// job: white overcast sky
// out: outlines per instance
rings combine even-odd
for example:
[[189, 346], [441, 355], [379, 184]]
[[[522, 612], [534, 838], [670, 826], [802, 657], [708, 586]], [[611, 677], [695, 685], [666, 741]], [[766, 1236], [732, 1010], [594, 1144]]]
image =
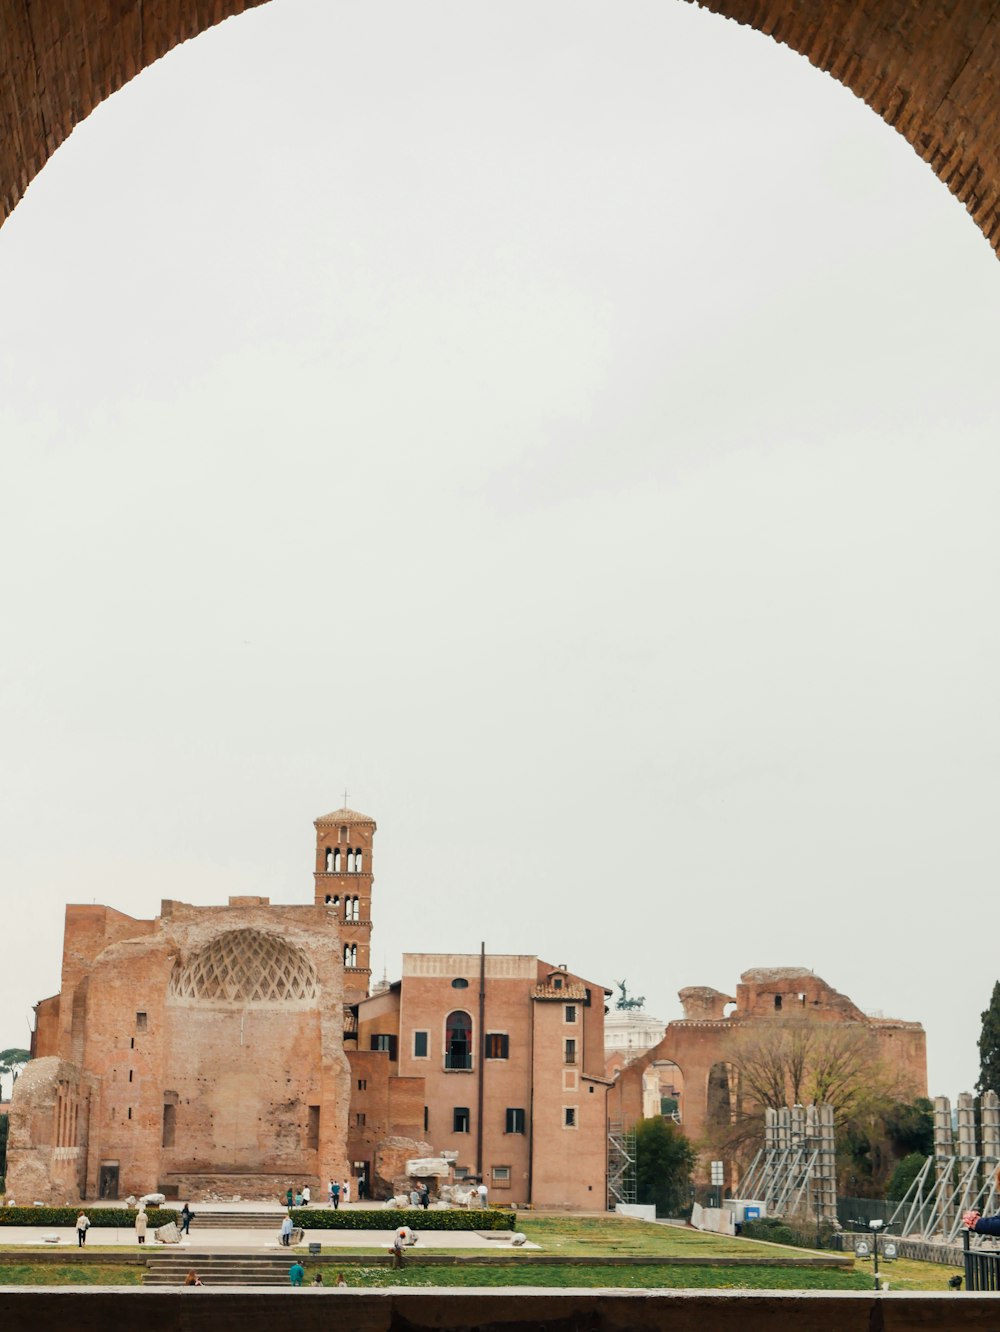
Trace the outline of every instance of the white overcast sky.
[[0, 233], [0, 577], [2, 581], [0, 871], [4, 910], [0, 1046], [26, 1043], [32, 1002], [58, 990], [64, 903], [99, 901], [147, 918], [165, 897], [210, 904], [249, 891], [282, 903], [311, 901], [313, 818], [348, 801], [377, 818], [374, 969], [398, 975], [401, 951], [534, 951], [606, 984], [624, 978], [664, 1020], [680, 1015], [677, 989], [705, 983], [730, 993], [748, 966], [809, 966], [868, 1010], [924, 1022], [933, 1092], [955, 1094], [976, 1080], [979, 1019], [998, 973], [994, 929], [1000, 765], [998, 567], [1000, 265], [962, 208], [906, 143], [847, 91], [786, 48], [677, 0], [354, 3], [277, 0], [174, 51], [95, 112], [53, 157]]

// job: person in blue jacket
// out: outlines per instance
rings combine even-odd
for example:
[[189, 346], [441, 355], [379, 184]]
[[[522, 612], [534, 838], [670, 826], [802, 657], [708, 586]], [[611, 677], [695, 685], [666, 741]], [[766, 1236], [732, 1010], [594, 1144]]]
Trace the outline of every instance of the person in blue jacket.
[[[1000, 1236], [1000, 1214], [988, 1217], [984, 1217], [978, 1210], [970, 1210], [963, 1213], [963, 1225], [976, 1234], [991, 1236]], [[998, 1166], [995, 1175], [996, 1186], [1000, 1190], [1000, 1166]]]
[[971, 1210], [963, 1213], [963, 1225], [976, 1234], [991, 1236], [1000, 1236], [1000, 1214], [988, 1217], [983, 1216], [977, 1211]]

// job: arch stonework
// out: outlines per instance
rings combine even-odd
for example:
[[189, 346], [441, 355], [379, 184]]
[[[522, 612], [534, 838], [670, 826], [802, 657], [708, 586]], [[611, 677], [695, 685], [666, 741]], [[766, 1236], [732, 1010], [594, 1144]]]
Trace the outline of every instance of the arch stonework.
[[[942, 5], [941, 0], [688, 0], [720, 15], [752, 27], [795, 50], [852, 90], [905, 138], [966, 207], [997, 253], [1000, 247], [1000, 0], [965, 0]], [[230, 17], [269, 0], [127, 0], [0, 0], [0, 224], [11, 213], [35, 175], [74, 128], [102, 101], [175, 46]]]

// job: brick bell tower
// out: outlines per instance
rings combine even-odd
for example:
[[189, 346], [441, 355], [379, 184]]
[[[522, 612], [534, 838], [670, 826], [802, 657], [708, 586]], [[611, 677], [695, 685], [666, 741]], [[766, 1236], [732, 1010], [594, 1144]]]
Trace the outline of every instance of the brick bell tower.
[[345, 807], [316, 819], [315, 903], [336, 914], [340, 927], [344, 953], [344, 1004], [354, 1004], [368, 996], [370, 973], [371, 912], [373, 841], [377, 825], [372, 818]]

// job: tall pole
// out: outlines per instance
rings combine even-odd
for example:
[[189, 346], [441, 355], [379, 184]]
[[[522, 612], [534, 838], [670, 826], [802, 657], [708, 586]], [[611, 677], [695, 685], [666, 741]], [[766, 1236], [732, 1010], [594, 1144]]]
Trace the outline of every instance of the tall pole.
[[476, 1172], [482, 1182], [483, 1160], [483, 1117], [485, 1050], [485, 941], [481, 945], [479, 988], [479, 1027], [477, 1084], [478, 1088], [477, 1125], [477, 1165]]

